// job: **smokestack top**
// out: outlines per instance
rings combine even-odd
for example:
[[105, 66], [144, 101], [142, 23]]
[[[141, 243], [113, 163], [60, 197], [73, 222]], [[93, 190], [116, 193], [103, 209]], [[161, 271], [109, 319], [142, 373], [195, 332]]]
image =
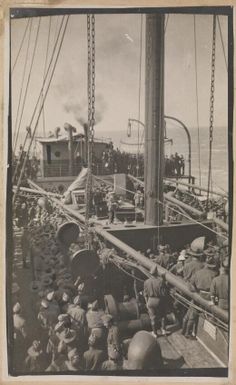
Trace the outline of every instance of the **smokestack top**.
[[71, 125], [72, 124], [66, 123], [64, 125], [64, 129], [67, 131], [72, 130], [72, 132], [76, 132], [76, 128]]
[[67, 130], [71, 129], [72, 127], [69, 123], [65, 123], [64, 125], [64, 129]]

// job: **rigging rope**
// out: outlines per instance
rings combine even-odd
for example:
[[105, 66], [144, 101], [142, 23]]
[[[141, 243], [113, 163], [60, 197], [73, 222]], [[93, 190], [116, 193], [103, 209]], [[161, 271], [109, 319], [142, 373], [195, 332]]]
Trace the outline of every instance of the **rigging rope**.
[[41, 18], [40, 16], [38, 23], [35, 40], [34, 42], [34, 46], [31, 60], [29, 72], [26, 85], [25, 91], [24, 95], [22, 108], [19, 122], [17, 132], [17, 137], [15, 143], [15, 145], [13, 151], [15, 152], [17, 144], [17, 141], [19, 133], [22, 120], [25, 107], [26, 100], [31, 77], [32, 71], [33, 66], [36, 52], [39, 33], [41, 22]]
[[16, 56], [16, 58], [13, 65], [11, 73], [13, 74], [14, 70], [18, 60], [20, 53], [24, 43], [25, 38], [29, 25], [30, 21], [31, 21], [29, 17], [23, 34], [23, 35], [19, 48], [18, 52]]
[[218, 29], [219, 27], [220, 36], [222, 47], [224, 58], [226, 69], [228, 73], [228, 65], [226, 57], [225, 48], [223, 38], [221, 27], [219, 16], [220, 15], [217, 15]]
[[139, 159], [140, 145], [139, 140], [140, 142], [140, 127], [141, 109], [141, 89], [142, 71], [142, 44], [143, 26], [143, 14], [141, 14], [140, 25], [140, 46], [139, 65], [139, 80], [138, 99], [138, 138], [137, 157], [137, 168], [136, 175], [138, 178], [139, 174]]
[[[30, 150], [36, 131], [41, 114], [42, 110], [42, 106], [41, 105], [38, 115], [30, 142], [29, 144], [27, 153], [24, 159], [24, 160], [20, 174], [17, 185], [16, 191], [14, 196], [13, 203], [14, 205], [20, 186], [21, 182], [25, 169], [26, 163]], [[59, 55], [61, 51], [62, 44], [64, 40], [65, 34], [67, 27], [70, 15], [68, 15], [66, 19], [65, 25], [63, 30], [61, 39], [56, 57], [49, 80], [44, 96], [44, 101], [46, 99], [51, 82], [55, 71], [56, 65], [58, 61]], [[40, 95], [38, 100], [39, 101], [40, 99]], [[40, 94], [41, 96], [41, 91]]]
[[199, 178], [199, 184], [201, 187], [201, 159], [200, 140], [200, 135], [199, 116], [199, 107], [198, 88], [198, 71], [197, 52], [197, 46], [196, 27], [196, 15], [193, 15], [194, 19], [194, 43], [195, 63], [195, 74], [196, 100], [196, 110], [197, 116], [198, 142], [198, 158]]
[[32, 18], [30, 21], [29, 33], [27, 45], [26, 54], [24, 64], [23, 74], [22, 79], [19, 98], [17, 109], [15, 124], [14, 129], [14, 138], [13, 136], [14, 150], [12, 151], [15, 151], [15, 143], [17, 142], [19, 133], [17, 130], [17, 126], [19, 113], [20, 109], [22, 95], [23, 91], [23, 87], [26, 73], [27, 64], [29, 52], [30, 41], [31, 37], [32, 25]]
[[[47, 66], [48, 59], [49, 47], [51, 31], [51, 23], [52, 19], [50, 15], [49, 21], [48, 32], [47, 43], [46, 54], [44, 67], [43, 78], [44, 79], [45, 77]], [[43, 136], [45, 136], [45, 113], [43, 99], [43, 91], [41, 96], [42, 98], [43, 108], [42, 112], [43, 128]]]
[[210, 98], [210, 114], [209, 135], [209, 157], [208, 172], [207, 203], [207, 211], [209, 207], [209, 201], [210, 187], [212, 175], [212, 151], [213, 139], [214, 117], [214, 103], [215, 81], [215, 68], [216, 46], [216, 15], [213, 15], [213, 27], [212, 42], [212, 46], [211, 67], [211, 77]]
[[[65, 16], [63, 16], [59, 30], [56, 41], [54, 45], [53, 51], [51, 57], [45, 77], [39, 93], [38, 99], [37, 99], [33, 113], [29, 124], [29, 127], [31, 127], [39, 104], [41, 99], [41, 95], [43, 91], [47, 78], [51, 69], [54, 58], [54, 57], [56, 54], [57, 45], [58, 43], [62, 28]], [[17, 174], [20, 163], [20, 159], [18, 159], [18, 160], [13, 178], [14, 181]], [[26, 143], [28, 132], [27, 134], [24, 143], [23, 150]]]

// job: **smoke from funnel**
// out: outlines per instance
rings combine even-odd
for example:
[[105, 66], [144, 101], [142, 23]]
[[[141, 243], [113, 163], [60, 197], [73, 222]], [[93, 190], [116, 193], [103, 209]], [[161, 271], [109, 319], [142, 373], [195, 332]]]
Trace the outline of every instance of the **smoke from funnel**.
[[[64, 108], [67, 113], [71, 113], [77, 122], [82, 126], [88, 121], [87, 112], [87, 108], [88, 108], [86, 100], [83, 100], [79, 103], [75, 102], [75, 100], [71, 98], [64, 103]], [[96, 94], [95, 107], [95, 124], [97, 124], [101, 122], [103, 118], [104, 113], [106, 109], [106, 103], [102, 95], [98, 94], [97, 96]]]

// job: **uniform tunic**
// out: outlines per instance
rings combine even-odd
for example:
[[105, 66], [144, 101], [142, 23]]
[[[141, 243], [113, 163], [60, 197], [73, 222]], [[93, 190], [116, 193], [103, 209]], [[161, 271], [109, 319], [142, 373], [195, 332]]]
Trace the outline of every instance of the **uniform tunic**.
[[221, 274], [213, 279], [210, 289], [211, 295], [215, 297], [218, 297], [218, 306], [225, 310], [228, 310], [229, 306], [229, 278], [228, 274]]
[[158, 262], [157, 263], [161, 266], [167, 269], [168, 269], [171, 263], [171, 255], [167, 253], [163, 253], [157, 257]]
[[153, 326], [156, 327], [157, 317], [159, 317], [159, 318], [163, 316], [163, 300], [166, 293], [165, 285], [163, 284], [163, 280], [160, 278], [155, 278], [151, 277], [144, 282], [144, 295], [146, 299], [147, 297], [147, 306], [149, 315]]
[[144, 296], [148, 298], [153, 297], [160, 298], [163, 294], [162, 289], [163, 291], [163, 282], [161, 278], [155, 278], [151, 277], [144, 282]]
[[186, 281], [190, 281], [192, 277], [196, 272], [197, 271], [203, 268], [204, 266], [203, 262], [199, 261], [200, 260], [193, 259], [192, 261], [186, 264], [185, 265], [183, 271], [183, 276]]
[[83, 327], [85, 326], [87, 322], [86, 319], [86, 314], [85, 310], [76, 305], [71, 305], [73, 304], [69, 305], [67, 312], [75, 323]]
[[97, 311], [89, 310], [86, 315], [88, 326], [89, 329], [98, 328], [103, 328], [103, 322], [101, 317], [104, 315], [104, 311], [100, 310]]
[[202, 291], [210, 292], [210, 288], [212, 280], [217, 276], [217, 271], [214, 270], [207, 267], [204, 267], [204, 268], [195, 272], [190, 281], [190, 282], [193, 286], [195, 290], [199, 291], [203, 290]]
[[105, 352], [102, 350], [91, 347], [83, 354], [84, 360], [85, 370], [95, 370], [100, 369], [102, 364], [106, 358]]

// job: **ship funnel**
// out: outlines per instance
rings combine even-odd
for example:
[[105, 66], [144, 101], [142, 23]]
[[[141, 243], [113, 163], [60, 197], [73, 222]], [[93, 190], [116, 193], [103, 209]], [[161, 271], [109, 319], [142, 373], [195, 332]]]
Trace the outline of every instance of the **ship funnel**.
[[76, 132], [76, 128], [68, 123], [65, 123], [64, 126], [65, 131], [70, 132], [70, 131], [75, 133]]
[[199, 252], [204, 250], [205, 243], [205, 239], [207, 238], [203, 237], [199, 237], [195, 239], [194, 239], [191, 244], [191, 250], [195, 252]]
[[60, 127], [56, 127], [54, 130], [54, 134], [56, 138], [58, 138], [60, 130]]
[[73, 131], [74, 133], [76, 132], [76, 128], [69, 124], [70, 123], [65, 123], [64, 126], [64, 128], [68, 135], [68, 147], [69, 165], [69, 176], [75, 175], [74, 174], [74, 163], [73, 146]]

